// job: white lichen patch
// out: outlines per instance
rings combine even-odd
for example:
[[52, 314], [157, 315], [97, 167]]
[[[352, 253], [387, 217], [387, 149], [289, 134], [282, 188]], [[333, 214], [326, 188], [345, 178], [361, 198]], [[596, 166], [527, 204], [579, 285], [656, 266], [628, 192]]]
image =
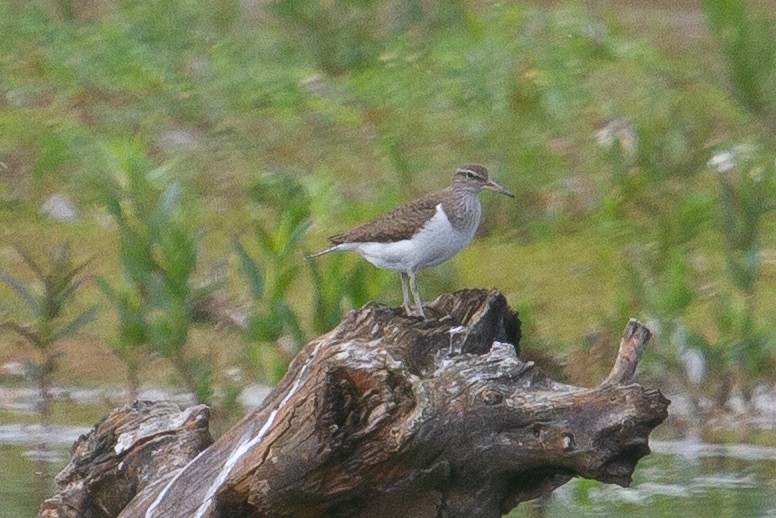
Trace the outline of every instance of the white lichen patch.
[[492, 357], [503, 358], [513, 358], [517, 360], [521, 363], [517, 356], [515, 348], [513, 344], [496, 341], [494, 341], [488, 354]]
[[114, 452], [119, 455], [130, 448], [133, 443], [134, 445], [136, 435], [133, 433], [124, 433], [119, 436], [114, 447]]
[[333, 355], [334, 360], [354, 368], [382, 368], [392, 370], [402, 369], [402, 363], [394, 358], [386, 349], [379, 347], [383, 342], [383, 338], [369, 341], [366, 346], [352, 342], [345, 342], [338, 345], [339, 352]]
[[143, 422], [139, 425], [135, 431], [122, 433], [119, 436], [114, 447], [114, 452], [118, 455], [124, 452], [140, 439], [176, 430], [182, 427], [191, 418], [192, 414], [198, 414], [195, 419], [199, 420], [204, 419], [204, 415], [200, 414], [202, 406], [194, 406], [188, 408], [183, 411], [173, 415], [163, 416], [154, 416], [155, 419]]

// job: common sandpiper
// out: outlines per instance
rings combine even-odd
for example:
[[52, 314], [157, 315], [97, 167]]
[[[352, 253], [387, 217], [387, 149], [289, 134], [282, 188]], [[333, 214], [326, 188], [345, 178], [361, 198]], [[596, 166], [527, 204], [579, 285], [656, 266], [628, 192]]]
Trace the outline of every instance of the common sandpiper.
[[411, 290], [417, 316], [425, 317], [415, 275], [422, 269], [436, 266], [450, 259], [470, 243], [479, 225], [482, 210], [479, 194], [483, 189], [495, 191], [514, 198], [514, 194], [490, 179], [487, 168], [477, 164], [468, 164], [458, 168], [449, 187], [402, 205], [348, 232], [330, 237], [331, 246], [307, 257], [312, 258], [336, 251], [354, 251], [376, 267], [400, 273], [403, 293], [404, 307], [408, 315], [413, 315], [409, 296], [408, 283]]

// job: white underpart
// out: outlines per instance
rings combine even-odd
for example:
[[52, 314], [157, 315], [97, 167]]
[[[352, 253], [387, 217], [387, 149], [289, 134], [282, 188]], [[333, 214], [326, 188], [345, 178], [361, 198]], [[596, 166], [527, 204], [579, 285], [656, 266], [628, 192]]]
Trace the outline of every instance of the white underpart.
[[449, 260], [471, 242], [479, 223], [480, 216], [479, 203], [475, 207], [476, 211], [468, 219], [468, 225], [463, 230], [455, 230], [439, 203], [436, 207], [436, 213], [412, 238], [389, 243], [369, 242], [347, 243], [338, 246], [338, 250], [351, 250], [359, 254], [376, 267], [387, 270], [403, 272], [417, 271], [421, 269], [435, 266]]
[[[273, 410], [262, 427], [253, 438], [243, 437], [238, 447], [232, 453], [226, 461], [218, 477], [208, 489], [202, 503], [194, 516], [200, 518], [208, 511], [213, 497], [231, 472], [236, 463], [253, 447], [262, 440], [272, 425], [279, 411], [299, 389], [302, 383], [304, 372], [315, 357], [320, 347], [325, 342], [321, 341], [315, 347], [297, 374], [296, 380], [287, 394]], [[198, 456], [181, 469], [176, 475], [165, 487], [145, 513], [145, 518], [152, 518], [157, 507], [171, 486], [186, 469], [191, 464], [195, 461]]]

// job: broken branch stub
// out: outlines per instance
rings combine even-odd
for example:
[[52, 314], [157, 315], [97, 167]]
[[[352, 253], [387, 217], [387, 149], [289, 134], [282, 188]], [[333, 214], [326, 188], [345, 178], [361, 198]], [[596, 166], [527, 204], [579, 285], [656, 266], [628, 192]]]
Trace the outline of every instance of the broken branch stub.
[[648, 337], [637, 327], [624, 342], [638, 335], [634, 345], [643, 339], [637, 355], [626, 343], [605, 383], [593, 389], [555, 383], [519, 357], [520, 322], [499, 291], [465, 290], [439, 297], [426, 308], [427, 321], [405, 316], [402, 311], [371, 303], [349, 314], [338, 327], [308, 344], [294, 359], [285, 378], [258, 408], [172, 477], [143, 483], [120, 517], [401, 517], [410, 516], [499, 517], [521, 502], [547, 493], [577, 475], [627, 486], [638, 459], [649, 452], [647, 435], [666, 418], [668, 402], [659, 392], [628, 383]]
[[115, 517], [125, 508], [132, 498], [148, 484], [154, 484], [173, 475], [213, 442], [208, 429], [210, 410], [204, 405], [193, 406], [181, 411], [175, 403], [163, 402], [137, 401], [131, 405], [114, 410], [94, 426], [90, 432], [81, 436], [72, 447], [70, 460], [56, 478], [58, 493], [42, 502], [38, 518], [104, 518]]
[[620, 342], [618, 353], [613, 367], [606, 379], [601, 384], [602, 386], [611, 385], [621, 385], [631, 382], [637, 366], [643, 352], [651, 336], [651, 332], [642, 324], [635, 319], [630, 319], [626, 327]]

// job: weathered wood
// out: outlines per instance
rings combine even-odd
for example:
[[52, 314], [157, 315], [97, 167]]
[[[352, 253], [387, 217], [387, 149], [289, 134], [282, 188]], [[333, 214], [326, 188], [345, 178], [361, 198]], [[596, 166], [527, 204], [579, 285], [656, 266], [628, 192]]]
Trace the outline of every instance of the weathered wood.
[[636, 368], [647, 343], [651, 336], [650, 331], [635, 319], [631, 319], [627, 325], [620, 342], [618, 353], [615, 363], [610, 373], [601, 385], [620, 385], [631, 382], [635, 373]]
[[119, 517], [404, 517], [408, 516], [499, 517], [521, 502], [549, 492], [576, 475], [628, 486], [637, 460], [649, 452], [648, 435], [667, 415], [668, 401], [658, 392], [629, 383], [650, 334], [636, 320], [628, 324], [615, 365], [603, 384], [595, 388], [574, 387], [549, 380], [533, 364], [519, 359], [520, 322], [499, 291], [467, 290], [441, 296], [426, 308], [427, 321], [404, 316], [403, 311], [372, 303], [352, 313], [335, 329], [305, 346], [292, 363], [287, 374], [262, 405], [175, 474], [168, 468], [162, 477], [148, 470], [143, 481], [126, 490], [132, 498]]
[[166, 402], [138, 402], [113, 411], [104, 418], [87, 434], [81, 436], [73, 446], [70, 461], [56, 478], [58, 493], [42, 503], [38, 518], [104, 518], [117, 516], [127, 505], [132, 498], [148, 484], [170, 477], [213, 442], [208, 429], [209, 409], [204, 405], [194, 406], [182, 411], [175, 404]]

